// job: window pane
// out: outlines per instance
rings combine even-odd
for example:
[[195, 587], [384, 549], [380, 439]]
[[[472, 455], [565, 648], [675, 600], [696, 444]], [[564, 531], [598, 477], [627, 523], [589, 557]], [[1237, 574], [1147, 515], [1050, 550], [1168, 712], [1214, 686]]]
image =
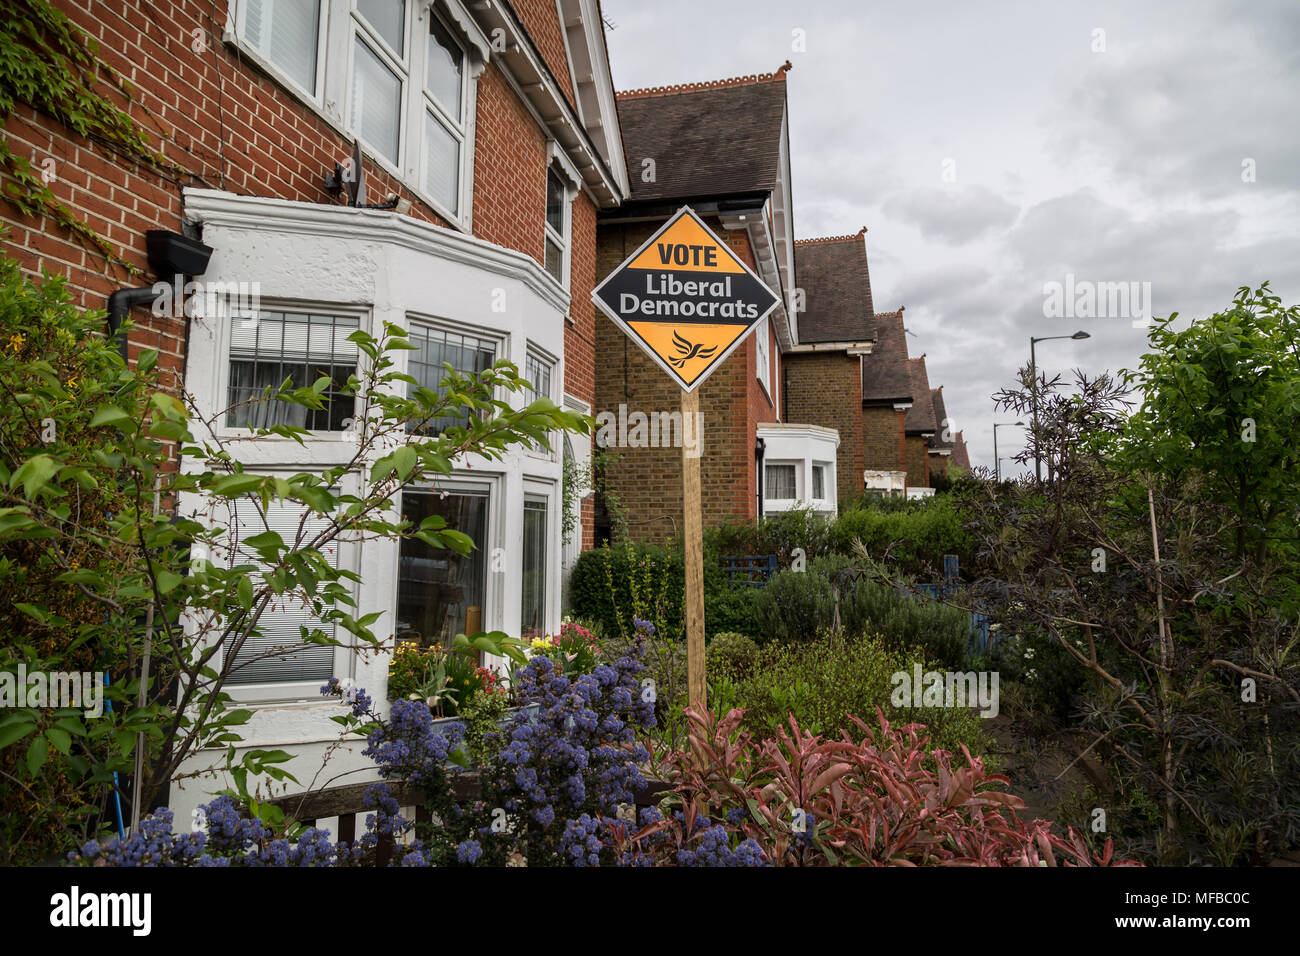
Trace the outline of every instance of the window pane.
[[426, 112], [425, 147], [425, 190], [452, 213], [458, 213], [459, 160], [460, 144], [431, 112]]
[[[528, 402], [540, 397], [551, 398], [552, 363], [531, 352], [526, 357], [524, 378], [531, 383], [532, 388], [527, 398]], [[531, 443], [530, 447], [535, 451], [546, 452], [548, 448], [540, 441]]]
[[357, 9], [365, 19], [399, 56], [404, 56], [404, 16], [406, 0], [357, 0]]
[[486, 492], [453, 493], [443, 497], [439, 491], [408, 491], [402, 493], [403, 518], [417, 526], [430, 515], [442, 516], [449, 528], [467, 534], [475, 544], [475, 549], [464, 556], [448, 549], [436, 549], [418, 540], [404, 539], [400, 542], [398, 603], [395, 636], [400, 641], [414, 641], [425, 646], [436, 644], [448, 645], [457, 633], [482, 631], [485, 587], [488, 496]]
[[[300, 627], [322, 630], [328, 637], [335, 637], [335, 625], [321, 622], [299, 595], [287, 594], [275, 597], [257, 622], [257, 634], [249, 635], [234, 658], [230, 680], [235, 684], [258, 684], [297, 681], [324, 681], [333, 675], [333, 645], [303, 645]], [[265, 528], [256, 506], [248, 500], [236, 500], [229, 555], [214, 552], [214, 559], [223, 560], [227, 567], [260, 563], [255, 553], [236, 545], [235, 541], [270, 529], [280, 534], [283, 541], [291, 547], [297, 538], [303, 514], [300, 506], [273, 503], [267, 508]], [[302, 525], [303, 541], [308, 541], [327, 527], [328, 519], [311, 514]], [[322, 555], [337, 568], [337, 544], [322, 547]], [[261, 583], [260, 577], [253, 577], [255, 586]]]
[[320, 0], [249, 0], [246, 12], [244, 27], [246, 39], [295, 82], [314, 95], [316, 90], [317, 55], [319, 46]]
[[547, 223], [560, 237], [564, 236], [564, 222], [563, 211], [564, 189], [562, 182], [553, 170], [549, 170], [547, 176], [547, 200], [546, 219]]
[[558, 281], [563, 283], [563, 248], [548, 235], [545, 240], [545, 269]]
[[522, 634], [526, 637], [532, 633], [544, 632], [547, 564], [547, 504], [545, 499], [526, 498], [524, 506], [523, 549], [522, 566], [522, 603], [521, 624]]
[[[450, 363], [455, 370], [465, 374], [481, 372], [490, 367], [495, 360], [495, 343], [490, 340], [416, 325], [410, 331], [410, 342], [418, 348], [408, 352], [408, 373], [423, 387], [442, 394], [441, 384], [447, 375], [444, 363]], [[468, 425], [469, 410], [458, 416], [446, 416], [428, 421], [419, 431], [425, 434], [438, 434], [452, 425]]]
[[765, 469], [765, 498], [772, 500], [789, 500], [796, 498], [796, 491], [795, 466], [790, 464], [766, 464]]
[[820, 465], [814, 465], [812, 470], [813, 484], [813, 499], [825, 499], [825, 490], [824, 486], [825, 472], [824, 466]]
[[454, 120], [461, 122], [462, 83], [464, 60], [463, 52], [436, 18], [431, 15], [427, 57], [426, 86], [429, 91]]
[[[343, 431], [345, 420], [353, 416], [355, 399], [339, 391], [356, 371], [357, 349], [346, 337], [358, 329], [357, 317], [268, 311], [263, 309], [256, 318], [232, 320], [231, 327], [227, 425], [238, 427], [268, 427], [284, 424], [316, 430]], [[330, 378], [333, 386], [323, 394], [323, 408], [313, 409], [263, 396], [267, 387], [277, 391], [286, 378], [292, 378], [291, 387], [307, 387], [323, 376]]]
[[397, 163], [399, 136], [401, 92], [401, 79], [387, 67], [359, 36], [356, 41], [353, 87], [352, 129], [358, 132], [366, 143], [377, 150], [391, 162]]

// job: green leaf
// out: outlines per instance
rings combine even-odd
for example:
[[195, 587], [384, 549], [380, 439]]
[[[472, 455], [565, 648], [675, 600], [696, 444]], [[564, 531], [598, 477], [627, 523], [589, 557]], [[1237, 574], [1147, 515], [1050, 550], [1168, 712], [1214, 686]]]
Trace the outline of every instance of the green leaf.
[[264, 476], [245, 473], [239, 473], [220, 477], [213, 482], [211, 490], [215, 494], [230, 497], [244, 494], [258, 488], [266, 480]]
[[133, 424], [132, 418], [123, 410], [116, 406], [108, 405], [98, 408], [91, 420], [90, 427], [98, 427], [108, 425], [118, 425], [129, 426]]
[[35, 730], [35, 724], [29, 721], [17, 721], [0, 726], [0, 749], [4, 749], [22, 739]]
[[48, 755], [48, 745], [45, 736], [37, 736], [28, 749], [26, 763], [30, 775], [35, 776], [47, 761]]
[[10, 480], [10, 488], [20, 482], [23, 486], [24, 496], [30, 499], [39, 490], [46, 485], [58, 469], [58, 462], [49, 455], [41, 454], [29, 459], [15, 472]]

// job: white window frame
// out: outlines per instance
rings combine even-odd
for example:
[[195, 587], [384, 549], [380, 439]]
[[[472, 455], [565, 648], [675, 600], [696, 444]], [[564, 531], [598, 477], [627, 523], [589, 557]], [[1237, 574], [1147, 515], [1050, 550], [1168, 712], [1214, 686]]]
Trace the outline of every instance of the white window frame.
[[[507, 343], [507, 334], [501, 330], [419, 313], [407, 311], [404, 325], [409, 335], [413, 335], [417, 327], [433, 331], [456, 335], [468, 335], [492, 343], [494, 351], [493, 362], [499, 361], [506, 355]], [[408, 358], [412, 352], [402, 349], [400, 364], [402, 372], [410, 374]], [[509, 393], [503, 388], [497, 388], [494, 393], [494, 400], [504, 400]]]
[[[787, 459], [773, 460], [763, 459], [764, 473], [764, 502], [786, 503], [801, 500], [802, 468], [802, 461], [794, 459]], [[792, 469], [794, 474], [794, 495], [790, 497], [775, 497], [771, 495], [771, 483], [768, 479], [767, 469], [774, 467], [788, 467]]]
[[[566, 290], [570, 289], [572, 254], [572, 207], [580, 188], [581, 180], [575, 167], [555, 142], [550, 141], [547, 150], [546, 178], [544, 182], [542, 213], [544, 235], [558, 240], [562, 256], [560, 285]], [[546, 221], [546, 195], [549, 191], [549, 176], [554, 171], [563, 186], [562, 213], [564, 235], [559, 237]], [[548, 277], [555, 279], [545, 267], [545, 244], [543, 246], [542, 266]]]
[[769, 320], [765, 317], [758, 325], [754, 333], [757, 348], [756, 353], [756, 376], [770, 399], [772, 395], [770, 376], [771, 369], [769, 331]]
[[[457, 472], [450, 477], [433, 482], [422, 482], [406, 486], [399, 493], [394, 521], [401, 516], [400, 494], [409, 490], [416, 493], [437, 493], [442, 490], [450, 494], [478, 493], [487, 495], [485, 542], [474, 541], [474, 546], [486, 552], [485, 573], [481, 625], [484, 631], [499, 630], [504, 627], [501, 606], [504, 590], [500, 579], [502, 575], [494, 570], [493, 551], [499, 548], [503, 525], [502, 500], [503, 485], [499, 476], [490, 474], [469, 476]], [[396, 631], [401, 570], [400, 548], [395, 541], [391, 551], [390, 574], [391, 586], [389, 590], [387, 608]]]
[[[832, 469], [828, 463], [820, 461], [813, 461], [810, 466], [810, 489], [809, 500], [815, 502], [825, 502], [829, 499], [826, 494]], [[818, 468], [822, 471], [822, 492], [820, 496], [816, 495], [816, 476]]]
[[[325, 681], [314, 679], [255, 684], [239, 684], [227, 682], [223, 689], [235, 703], [251, 705], [300, 701], [314, 705], [321, 702], [320, 687]], [[345, 645], [352, 637], [345, 632], [336, 635], [343, 643], [333, 646], [333, 676], [341, 679], [355, 675], [358, 652]], [[360, 573], [360, 542], [341, 537], [334, 541], [338, 550], [335, 568], [344, 568]], [[357, 474], [343, 475], [335, 494], [361, 494], [361, 488]], [[265, 469], [264, 474], [290, 476], [299, 470]], [[224, 666], [226, 652], [224, 646], [218, 653], [214, 666], [218, 671]], [[357, 583], [344, 580], [339, 583], [351, 589], [353, 598], [357, 597]], [[217, 520], [225, 522], [227, 513], [223, 511]]]
[[[327, 37], [331, 0], [322, 0], [317, 33], [315, 92], [308, 91], [271, 59], [268, 53], [247, 39], [246, 22], [250, 0], [238, 0], [231, 4], [227, 25], [227, 35], [238, 38], [241, 51], [252, 58], [260, 67], [268, 71], [279, 81], [317, 107], [323, 106], [325, 99]], [[273, 5], [274, 0], [263, 0], [266, 9]]]
[[[533, 392], [533, 398], [546, 397], [559, 404], [557, 396], [561, 366], [559, 358], [530, 340], [526, 346], [526, 357], [523, 375], [527, 379], [527, 359], [532, 358], [549, 367], [550, 391], [546, 394]], [[527, 452], [530, 456], [550, 461], [557, 460], [557, 454], [562, 454], [562, 447], [548, 450], [540, 444], [530, 444], [527, 448]], [[562, 444], [555, 441], [558, 433], [552, 432], [549, 437], [552, 445]]]
[[[205, 316], [208, 321], [217, 321], [218, 356], [214, 410], [217, 415], [214, 430], [216, 436], [225, 439], [247, 437], [249, 433], [246, 426], [228, 425], [226, 412], [229, 406], [231, 343], [234, 322], [247, 320], [250, 316], [232, 313], [223, 307], [218, 316]], [[372, 312], [368, 307], [293, 299], [261, 299], [258, 304], [258, 311], [327, 314], [357, 318], [359, 330], [370, 332]], [[356, 432], [349, 430], [308, 430], [311, 440], [342, 442], [356, 442]], [[359, 395], [354, 398], [353, 420], [357, 420], [368, 412], [363, 396]], [[356, 374], [364, 378], [367, 360], [362, 351], [358, 348]], [[294, 442], [292, 439], [269, 436], [258, 441]], [[310, 382], [294, 383], [295, 387], [310, 386]]]
[[558, 616], [558, 609], [555, 604], [559, 591], [558, 583], [562, 558], [562, 545], [559, 532], [562, 517], [559, 513], [559, 498], [555, 483], [536, 479], [524, 478], [522, 493], [518, 500], [520, 520], [520, 569], [516, 592], [520, 617], [517, 622], [522, 630], [522, 592], [523, 578], [522, 559], [523, 531], [522, 520], [525, 502], [529, 497], [545, 499], [547, 519], [546, 532], [546, 575], [544, 584], [543, 633], [552, 633], [554, 624]]
[[[233, 0], [227, 17], [225, 39], [307, 104], [346, 138], [360, 137], [352, 122], [352, 102], [357, 38], [361, 36], [380, 61], [400, 75], [401, 87], [397, 157], [388, 158], [361, 140], [365, 153], [456, 229], [472, 233], [475, 125], [477, 82], [491, 54], [491, 44], [459, 0], [407, 0], [404, 17], [405, 57], [396, 58], [390, 46], [357, 10], [356, 0], [323, 0], [318, 35], [316, 93], [305, 90], [247, 39], [245, 25], [249, 0]], [[464, 54], [461, 90], [461, 119], [457, 124], [426, 90], [428, 16], [435, 16]], [[425, 189], [424, 115], [431, 108], [459, 142], [457, 209], [452, 211]], [[345, 150], [340, 150], [339, 162], [346, 160]]]

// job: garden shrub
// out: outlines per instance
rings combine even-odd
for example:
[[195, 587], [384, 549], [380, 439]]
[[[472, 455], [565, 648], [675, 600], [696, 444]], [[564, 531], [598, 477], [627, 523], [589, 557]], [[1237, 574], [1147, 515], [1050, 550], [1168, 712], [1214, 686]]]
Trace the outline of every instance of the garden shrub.
[[774, 738], [793, 716], [810, 732], [837, 738], [843, 732], [857, 733], [851, 717], [867, 718], [881, 708], [892, 722], [920, 722], [928, 727], [932, 745], [956, 752], [964, 745], [978, 755], [988, 750], [989, 740], [977, 712], [963, 708], [896, 707], [891, 703], [892, 675], [900, 671], [911, 675], [915, 662], [925, 671], [944, 668], [920, 648], [896, 649], [878, 636], [837, 636], [824, 632], [806, 644], [769, 644], [738, 663], [728, 655], [709, 656], [710, 709], [721, 714], [734, 707], [745, 710], [743, 726], [760, 739]]
[[834, 605], [832, 587], [826, 577], [819, 574], [786, 570], [774, 575], [754, 599], [755, 637], [762, 642], [778, 639], [793, 640], [810, 640], [820, 628], [828, 626], [832, 619]]
[[910, 503], [910, 507], [894, 509], [876, 506], [857, 508], [841, 514], [831, 531], [832, 549], [839, 553], [851, 553], [854, 540], [860, 541], [872, 557], [884, 561], [890, 569], [899, 573], [928, 580], [936, 580], [942, 575], [943, 555], [957, 554], [960, 566], [968, 566], [974, 557], [971, 541], [951, 495], [937, 495], [929, 499]]
[[759, 655], [759, 645], [751, 638], [741, 633], [723, 632], [710, 637], [707, 647], [707, 666], [710, 670], [721, 668], [731, 674], [745, 674], [753, 666]]
[[840, 554], [813, 559], [805, 572], [786, 571], [778, 573], [755, 597], [754, 632], [760, 643], [774, 639], [809, 640], [821, 629], [833, 627], [837, 587], [841, 630], [849, 634], [875, 633], [881, 635], [890, 646], [902, 648], [921, 647], [930, 657], [956, 669], [967, 666], [970, 637], [970, 616], [963, 610], [876, 582], [855, 571], [854, 560]]
[[678, 635], [683, 630], [684, 558], [680, 549], [670, 549], [654, 545], [624, 543], [603, 546], [581, 553], [570, 572], [569, 587], [570, 608], [574, 614], [596, 623], [602, 634], [630, 636], [634, 632], [633, 619], [638, 618], [652, 622], [660, 635]]
[[756, 556], [776, 554], [781, 568], [789, 567], [795, 549], [802, 549], [807, 558], [829, 553], [834, 544], [833, 521], [809, 508], [798, 508], [765, 516], [757, 521], [738, 521], [729, 519], [705, 531], [705, 547], [719, 556]]

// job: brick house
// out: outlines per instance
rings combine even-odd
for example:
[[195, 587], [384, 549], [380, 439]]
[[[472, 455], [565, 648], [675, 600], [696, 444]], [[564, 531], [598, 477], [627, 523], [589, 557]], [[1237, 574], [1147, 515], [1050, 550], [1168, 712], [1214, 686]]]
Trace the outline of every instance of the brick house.
[[902, 307], [898, 311], [874, 314], [876, 338], [872, 354], [863, 360], [862, 377], [862, 392], [864, 448], [864, 483], [866, 491], [901, 496], [906, 492], [908, 473], [908, 450], [906, 442], [905, 419], [913, 403], [913, 385], [907, 358], [907, 347]]
[[913, 492], [912, 489], [926, 489], [930, 487], [930, 444], [938, 431], [925, 362], [925, 354], [917, 358], [908, 358], [908, 367], [913, 403], [906, 412], [904, 424], [908, 496], [919, 496], [922, 492]]
[[836, 429], [840, 437], [837, 462], [839, 500], [843, 506], [857, 501], [863, 493], [863, 474], [866, 464], [864, 440], [863, 369], [875, 341], [874, 315], [863, 228], [857, 235], [795, 240], [795, 260], [801, 306], [797, 314], [798, 343], [782, 356], [785, 369], [783, 389], [785, 414], [790, 418]]
[[[832, 513], [835, 508], [838, 433], [816, 424], [789, 423], [783, 414], [784, 361], [797, 340], [787, 307], [795, 284], [786, 75], [789, 63], [771, 74], [622, 92], [617, 98], [631, 196], [619, 208], [601, 210], [598, 222], [598, 276], [605, 277], [683, 205], [689, 205], [778, 296], [782, 303], [701, 387], [703, 516], [706, 527], [728, 519], [748, 519], [805, 502]], [[605, 470], [606, 512], [596, 520], [603, 536], [610, 533], [618, 512], [628, 515], [628, 533], [633, 539], [660, 541], [681, 533], [681, 449], [620, 442], [608, 450], [615, 459]], [[596, 408], [611, 421], [668, 414], [680, 409], [680, 390], [611, 322], [596, 323]]]
[[930, 444], [929, 453], [929, 466], [931, 477], [946, 475], [948, 465], [952, 452], [955, 436], [951, 429], [942, 392], [942, 386], [931, 390], [931, 399], [936, 421], [936, 433]]
[[[54, 172], [53, 195], [137, 272], [134, 278], [52, 221], [0, 204], [5, 250], [27, 273], [64, 275], [83, 306], [131, 314], [128, 355], [155, 348], [172, 387], [190, 392], [200, 412], [214, 416], [298, 368], [349, 373], [359, 361], [347, 331], [392, 322], [409, 330], [417, 351], [399, 353], [399, 367], [436, 389], [444, 360], [468, 372], [509, 357], [543, 394], [585, 413], [594, 408], [597, 340], [590, 292], [596, 282], [596, 216], [626, 198], [628, 182], [598, 0], [219, 0], [173, 0], [163, 16], [137, 0], [106, 0], [93, 6], [59, 0], [54, 5], [97, 43], [99, 60], [133, 85], [134, 97], [120, 100], [167, 162], [157, 165], [118, 155], [21, 102], [4, 123], [9, 149]], [[560, 451], [516, 447], [502, 460], [466, 460], [447, 484], [404, 491], [401, 509], [413, 520], [437, 512], [478, 543], [473, 556], [433, 575], [450, 558], [414, 541], [341, 544], [334, 559], [366, 572], [356, 595], [359, 613], [382, 611], [374, 631], [441, 639], [462, 629], [556, 629], [560, 621], [561, 563], [593, 535], [591, 501], [583, 506], [580, 538], [560, 544], [562, 455], [587, 459], [586, 441], [575, 437]], [[320, 645], [241, 666], [230, 693], [256, 708], [244, 744], [287, 746], [296, 756], [289, 770], [308, 782], [338, 728], [316, 690], [326, 677], [351, 677], [382, 700], [387, 659]], [[201, 283], [257, 290], [252, 309], [195, 308], [193, 315], [150, 307], [174, 275], [146, 254], [146, 231], [180, 234], [212, 250]], [[346, 402], [338, 395], [310, 419], [311, 441], [264, 442], [244, 463], [264, 474], [347, 461]], [[263, 619], [267, 647], [295, 645], [303, 610], [278, 610]], [[172, 796], [180, 818], [202, 799], [206, 784]], [[341, 178], [365, 184], [370, 208], [351, 205]], [[226, 436], [253, 422], [249, 411], [219, 421]], [[340, 770], [368, 764], [351, 751], [336, 759]], [[519, 556], [489, 571], [487, 554]], [[271, 522], [297, 521], [272, 509]], [[361, 170], [347, 166], [359, 147]]]

